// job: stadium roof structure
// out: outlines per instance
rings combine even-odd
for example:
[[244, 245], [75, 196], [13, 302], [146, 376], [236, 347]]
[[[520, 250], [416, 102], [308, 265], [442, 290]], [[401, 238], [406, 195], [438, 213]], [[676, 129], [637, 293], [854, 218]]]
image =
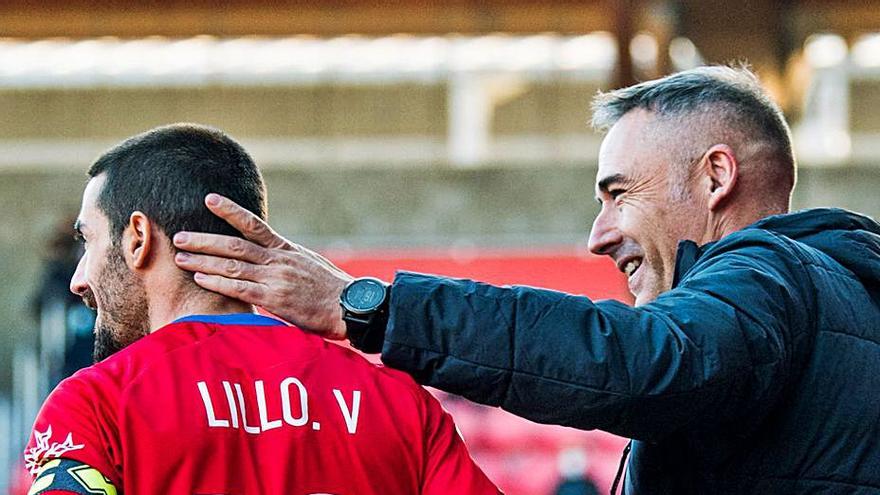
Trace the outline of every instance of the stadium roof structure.
[[0, 87], [22, 88], [152, 86], [254, 85], [327, 83], [366, 84], [405, 82], [427, 83], [441, 81], [460, 73], [514, 73], [527, 78], [557, 77], [596, 79], [609, 73], [616, 59], [615, 37], [605, 31], [576, 36], [549, 34], [523, 36], [499, 34], [482, 36], [427, 36], [399, 35], [376, 37], [353, 35], [325, 38], [311, 36], [222, 38], [205, 35], [181, 39], [154, 36], [136, 39], [105, 37], [89, 39], [54, 38], [38, 40], [0, 39]]

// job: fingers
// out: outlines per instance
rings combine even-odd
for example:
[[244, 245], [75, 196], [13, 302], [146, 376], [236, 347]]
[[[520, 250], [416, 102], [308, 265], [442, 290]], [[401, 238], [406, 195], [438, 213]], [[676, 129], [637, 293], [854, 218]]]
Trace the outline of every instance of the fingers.
[[236, 259], [180, 252], [175, 255], [175, 261], [178, 267], [189, 271], [212, 275], [219, 275], [227, 278], [244, 280], [264, 283], [267, 276], [266, 269], [264, 265], [250, 263]]
[[265, 286], [255, 282], [244, 280], [227, 278], [219, 275], [196, 273], [194, 277], [195, 282], [200, 286], [204, 288], [247, 303], [259, 306], [264, 306], [268, 293]]
[[229, 199], [218, 194], [213, 193], [206, 195], [205, 202], [206, 206], [216, 215], [224, 220], [250, 240], [264, 247], [271, 248], [280, 248], [287, 245], [286, 240], [274, 232], [270, 226], [251, 212]]
[[174, 236], [173, 243], [179, 249], [186, 251], [235, 259], [255, 264], [266, 264], [270, 258], [270, 254], [267, 249], [240, 238], [217, 234], [186, 232], [180, 232]]

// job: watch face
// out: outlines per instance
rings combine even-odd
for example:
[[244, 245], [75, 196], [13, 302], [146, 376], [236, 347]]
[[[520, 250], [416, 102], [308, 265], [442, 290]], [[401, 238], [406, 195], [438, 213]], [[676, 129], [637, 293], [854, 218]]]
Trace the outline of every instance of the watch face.
[[352, 283], [347, 290], [344, 299], [347, 306], [354, 311], [367, 312], [372, 311], [378, 307], [383, 301], [385, 297], [385, 287], [377, 281], [366, 279], [361, 279]]

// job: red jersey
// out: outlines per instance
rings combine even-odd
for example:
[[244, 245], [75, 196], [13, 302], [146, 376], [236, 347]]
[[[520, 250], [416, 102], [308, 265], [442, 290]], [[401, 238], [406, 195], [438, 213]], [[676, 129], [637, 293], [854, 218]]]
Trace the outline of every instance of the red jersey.
[[451, 418], [434, 398], [404, 373], [374, 365], [355, 353], [268, 317], [251, 314], [190, 316], [171, 323], [94, 366], [82, 370], [59, 384], [43, 405], [24, 456], [28, 468], [35, 474], [41, 464], [57, 458], [71, 459], [94, 467], [126, 494], [285, 494], [355, 494], [495, 494], [499, 492], [470, 458]]

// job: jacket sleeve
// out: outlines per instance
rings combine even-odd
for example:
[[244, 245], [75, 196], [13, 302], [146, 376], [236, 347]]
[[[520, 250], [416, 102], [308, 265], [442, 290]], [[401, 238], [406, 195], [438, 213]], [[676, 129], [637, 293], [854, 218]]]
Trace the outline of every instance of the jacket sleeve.
[[400, 272], [393, 284], [389, 324], [381, 357], [387, 365], [409, 372], [420, 382], [488, 405], [497, 406], [533, 421], [606, 431], [642, 440], [657, 439], [697, 421], [703, 426], [753, 415], [754, 423], [779, 397], [795, 360], [803, 354], [811, 303], [803, 294], [810, 281], [795, 257], [776, 244], [760, 242], [707, 255], [677, 287], [638, 309], [613, 301], [594, 302], [584, 297], [527, 287], [497, 287], [467, 280], [458, 280]]

